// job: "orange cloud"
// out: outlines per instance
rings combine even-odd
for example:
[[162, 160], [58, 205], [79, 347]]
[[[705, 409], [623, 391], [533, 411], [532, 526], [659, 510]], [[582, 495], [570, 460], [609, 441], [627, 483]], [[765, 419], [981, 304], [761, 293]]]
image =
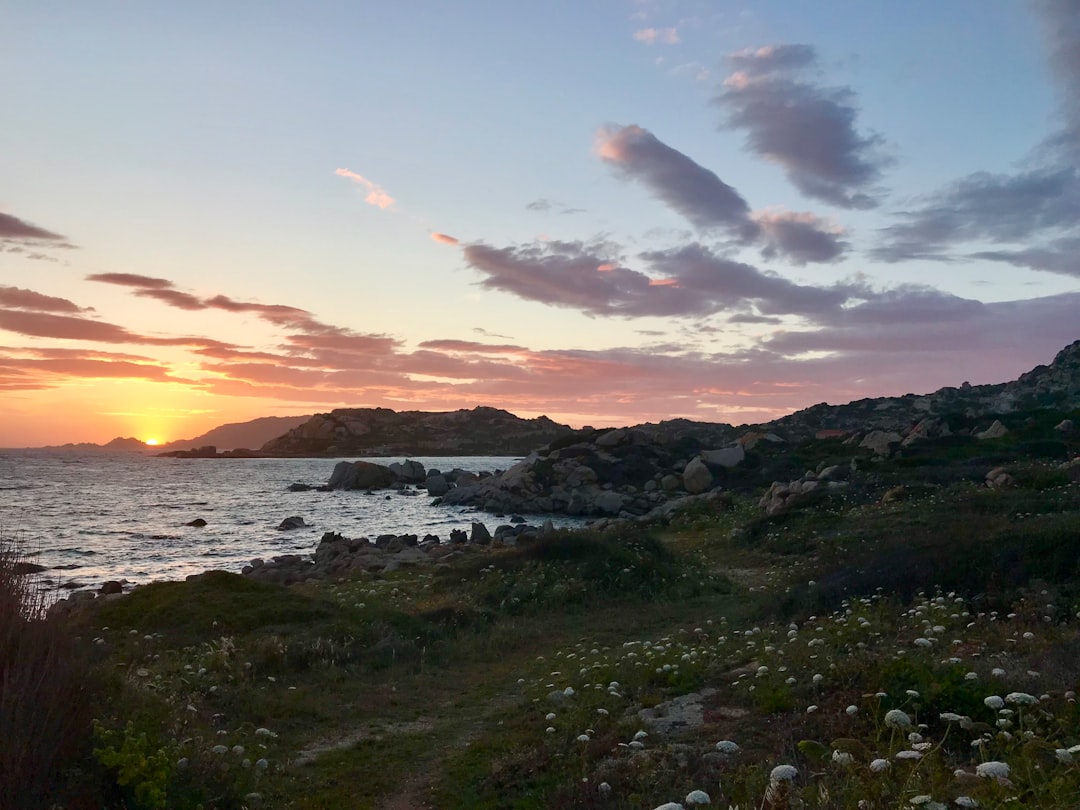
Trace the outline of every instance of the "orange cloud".
[[650, 279], [649, 284], [650, 287], [678, 287], [679, 284], [678, 280], [671, 278], [664, 278], [660, 279]]
[[365, 198], [366, 202], [382, 209], [387, 209], [394, 205], [395, 201], [382, 187], [359, 174], [343, 168], [335, 169], [335, 174], [346, 178], [358, 184], [367, 191]]
[[459, 244], [459, 240], [452, 236], [438, 232], [432, 232], [429, 237], [435, 241], [444, 244], [455, 246]]

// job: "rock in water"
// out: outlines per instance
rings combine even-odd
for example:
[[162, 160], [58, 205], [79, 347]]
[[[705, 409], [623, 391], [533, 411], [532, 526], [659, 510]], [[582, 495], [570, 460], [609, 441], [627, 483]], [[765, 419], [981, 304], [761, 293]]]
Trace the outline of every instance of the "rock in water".
[[335, 467], [327, 486], [331, 489], [363, 489], [368, 490], [385, 488], [394, 485], [398, 480], [396, 475], [387, 467], [369, 462], [361, 461], [353, 462], [339, 462]]
[[426, 480], [426, 486], [429, 496], [435, 497], [439, 497], [448, 493], [450, 489], [449, 483], [444, 475], [438, 474], [436, 475], [430, 475]]
[[284, 519], [277, 528], [280, 530], [292, 530], [308, 526], [307, 525], [303, 518], [299, 516], [291, 516]]

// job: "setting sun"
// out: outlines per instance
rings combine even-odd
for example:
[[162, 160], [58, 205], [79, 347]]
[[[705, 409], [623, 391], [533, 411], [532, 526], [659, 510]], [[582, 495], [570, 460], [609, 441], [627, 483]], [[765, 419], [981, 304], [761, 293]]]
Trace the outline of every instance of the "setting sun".
[[155, 446], [159, 444], [159, 440], [155, 438], [150, 438], [145, 440], [145, 444], [148, 446]]

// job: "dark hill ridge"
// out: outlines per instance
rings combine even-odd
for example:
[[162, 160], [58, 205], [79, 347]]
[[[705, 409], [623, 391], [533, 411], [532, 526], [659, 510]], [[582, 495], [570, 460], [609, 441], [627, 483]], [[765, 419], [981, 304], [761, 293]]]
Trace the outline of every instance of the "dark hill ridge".
[[260, 454], [275, 456], [303, 456], [458, 455], [522, 455], [572, 432], [569, 426], [559, 424], [543, 416], [532, 419], [522, 419], [504, 410], [487, 407], [449, 412], [395, 411], [383, 408], [336, 409], [330, 413], [317, 415], [261, 447]]
[[928, 418], [947, 421], [954, 431], [964, 424], [1019, 411], [1050, 409], [1070, 410], [1080, 406], [1080, 339], [1060, 350], [1050, 365], [1040, 365], [1011, 382], [973, 386], [965, 383], [957, 387], [945, 387], [926, 395], [909, 394], [899, 397], [868, 398], [841, 405], [818, 404], [765, 424], [760, 428], [775, 432], [790, 441], [799, 441], [814, 437], [821, 430], [836, 430], [848, 432], [872, 429], [901, 433]]
[[311, 419], [311, 414], [298, 416], [275, 416], [263, 417], [240, 423], [231, 423], [218, 426], [199, 436], [191, 439], [172, 441], [160, 446], [158, 450], [164, 451], [187, 450], [210, 446], [225, 450], [240, 448], [256, 448]]
[[1050, 366], [1039, 366], [1014, 381], [1002, 384], [943, 388], [931, 394], [865, 399], [839, 406], [822, 403], [765, 424], [741, 427], [677, 420], [610, 430], [585, 429], [568, 434], [535, 452], [497, 477], [450, 489], [443, 497], [444, 503], [475, 506], [491, 512], [544, 513], [635, 518], [667, 514], [689, 496], [708, 496], [721, 489], [751, 492], [770, 487], [765, 506], [773, 511], [783, 508], [794, 494], [847, 486], [839, 477], [867, 462], [906, 457], [964, 457], [1000, 460], [980, 471], [984, 475], [1010, 457], [1063, 461], [1080, 448], [1080, 344], [1079, 340], [1059, 352]]

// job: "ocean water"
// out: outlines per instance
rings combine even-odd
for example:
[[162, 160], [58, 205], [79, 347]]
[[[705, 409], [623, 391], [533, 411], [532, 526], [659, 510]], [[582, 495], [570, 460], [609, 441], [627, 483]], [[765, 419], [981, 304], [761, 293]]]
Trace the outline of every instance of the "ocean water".
[[[0, 450], [0, 534], [23, 544], [31, 560], [49, 569], [41, 575], [57, 587], [79, 585], [95, 587], [108, 580], [127, 580], [132, 583], [180, 579], [212, 568], [238, 572], [251, 559], [294, 553], [311, 554], [324, 532], [335, 531], [349, 537], [375, 537], [380, 534], [434, 534], [446, 541], [452, 529], [470, 530], [472, 520], [484, 521], [492, 530], [506, 519], [460, 507], [433, 506], [426, 492], [411, 497], [394, 492], [288, 492], [289, 483], [324, 484], [339, 459], [177, 459], [125, 454]], [[506, 469], [518, 459], [501, 457], [414, 458], [430, 469], [484, 471]], [[310, 527], [287, 531], [276, 530], [284, 517], [301, 515]], [[556, 526], [580, 525], [580, 520], [550, 515]], [[198, 517], [208, 521], [203, 529], [184, 525]], [[403, 457], [364, 459], [386, 465]], [[547, 516], [527, 516], [531, 523], [540, 524]]]

